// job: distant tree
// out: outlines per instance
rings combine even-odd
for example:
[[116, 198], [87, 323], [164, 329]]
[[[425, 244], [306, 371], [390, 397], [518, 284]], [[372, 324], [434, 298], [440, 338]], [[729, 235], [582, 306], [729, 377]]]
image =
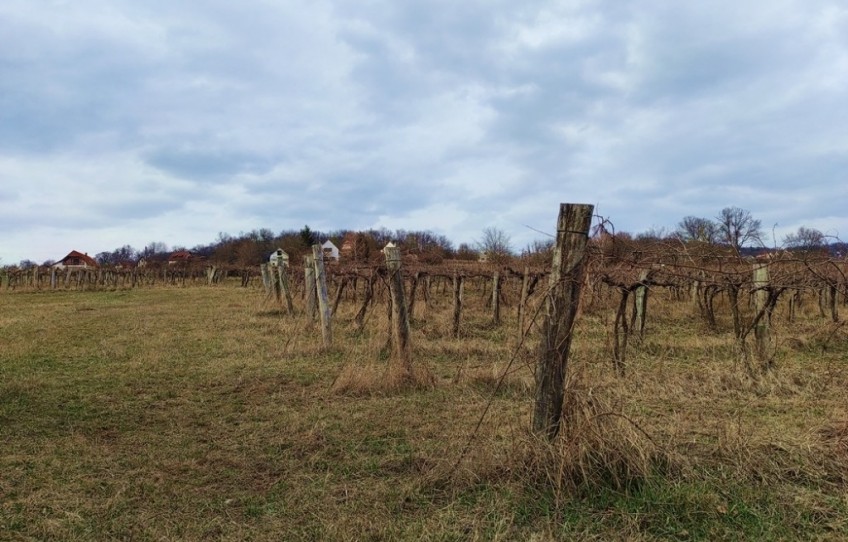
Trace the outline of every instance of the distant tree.
[[377, 248], [372, 238], [365, 233], [359, 232], [354, 235], [352, 255], [351, 256], [354, 261], [359, 262], [367, 262], [373, 254], [377, 252]]
[[304, 248], [309, 248], [318, 242], [318, 237], [314, 231], [310, 229], [309, 225], [305, 225], [299, 232], [301, 242]]
[[119, 264], [123, 262], [131, 262], [136, 260], [137, 252], [131, 245], [125, 245], [110, 252], [103, 252], [96, 254], [94, 258], [99, 265], [110, 266]]
[[29, 259], [23, 259], [18, 263], [18, 267], [21, 269], [29, 269], [37, 266], [38, 264], [35, 262]]
[[704, 242], [702, 243], [714, 244], [718, 241], [719, 231], [719, 226], [713, 221], [707, 218], [691, 216], [686, 216], [678, 225], [675, 233], [679, 239], [683, 241]]
[[509, 235], [502, 230], [492, 227], [486, 227], [482, 233], [482, 238], [475, 243], [478, 251], [487, 255], [490, 261], [497, 263], [501, 263], [511, 258], [513, 252]]
[[[409, 253], [419, 255], [425, 258], [427, 263], [437, 263], [444, 259], [452, 256], [453, 252], [453, 246], [451, 241], [445, 236], [435, 234], [431, 231], [403, 231], [404, 236], [402, 239], [398, 237], [405, 250]], [[398, 234], [402, 231], [398, 229]]]
[[544, 240], [535, 240], [522, 251], [522, 258], [528, 265], [537, 265], [541, 266], [551, 264], [552, 260], [555, 243], [555, 239], [546, 239]]
[[255, 240], [248, 237], [244, 237], [237, 242], [235, 247], [236, 263], [244, 267], [258, 265], [264, 261], [263, 254], [260, 246]]
[[161, 256], [166, 254], [169, 252], [167, 244], [160, 242], [154, 241], [150, 243], [138, 254], [139, 258], [150, 259], [155, 259], [157, 255]]
[[782, 243], [788, 248], [806, 251], [810, 251], [822, 249], [826, 243], [826, 236], [819, 230], [812, 228], [807, 228], [801, 225], [795, 233], [791, 233], [785, 236]]
[[367, 235], [373, 239], [377, 247], [381, 249], [389, 242], [393, 240], [393, 234], [388, 229], [384, 228], [378, 229], [372, 229], [365, 232]]
[[722, 210], [717, 218], [718, 231], [720, 239], [739, 253], [744, 245], [750, 242], [761, 242], [762, 234], [761, 225], [761, 221], [753, 218], [749, 211], [736, 207], [727, 207]]
[[196, 245], [190, 249], [191, 253], [204, 258], [208, 259], [212, 259], [214, 256], [216, 248], [216, 244], [209, 244], [205, 245]]
[[645, 242], [655, 242], [664, 240], [670, 237], [670, 234], [666, 228], [661, 226], [653, 226], [645, 231], [637, 234], [635, 238], [636, 241]]
[[467, 243], [461, 243], [458, 247], [453, 257], [458, 260], [471, 261], [475, 261], [479, 259], [479, 252]]

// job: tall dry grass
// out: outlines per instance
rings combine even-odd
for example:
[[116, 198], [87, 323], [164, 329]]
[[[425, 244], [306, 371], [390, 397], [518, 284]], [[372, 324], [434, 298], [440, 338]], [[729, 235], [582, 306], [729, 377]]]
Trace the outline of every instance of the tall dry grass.
[[815, 311], [801, 312], [791, 326], [775, 314], [776, 370], [753, 379], [741, 366], [730, 333], [729, 317], [719, 304], [719, 332], [708, 332], [690, 306], [656, 293], [651, 299], [646, 339], [630, 346], [625, 378], [612, 370], [610, 333], [614, 299], [598, 301], [581, 316], [574, 344], [560, 439], [542, 443], [529, 433], [537, 341], [535, 326], [523, 341], [516, 336], [514, 306], [504, 306], [501, 326], [493, 326], [478, 284], [469, 280], [460, 338], [451, 337], [451, 294], [434, 291], [429, 308], [419, 299], [412, 327], [413, 366], [422, 373], [413, 381], [390, 373], [387, 313], [379, 298], [361, 330], [352, 323], [358, 304], [347, 297], [334, 320], [334, 347], [322, 349], [317, 324], [284, 313], [257, 290], [234, 288], [158, 288], [111, 292], [2, 293], [0, 372], [0, 539], [438, 539], [703, 538], [837, 538], [848, 536], [846, 495], [847, 341], [844, 330], [821, 321]]

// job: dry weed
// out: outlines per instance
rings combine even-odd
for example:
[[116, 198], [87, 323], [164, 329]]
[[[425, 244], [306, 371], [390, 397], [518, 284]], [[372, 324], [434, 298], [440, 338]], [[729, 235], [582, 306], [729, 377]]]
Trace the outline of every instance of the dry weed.
[[435, 378], [429, 368], [420, 364], [413, 364], [410, 370], [392, 363], [366, 362], [362, 365], [350, 364], [344, 367], [332, 386], [332, 391], [337, 394], [358, 396], [367, 395], [376, 395], [400, 393], [407, 391], [432, 389], [436, 384]]

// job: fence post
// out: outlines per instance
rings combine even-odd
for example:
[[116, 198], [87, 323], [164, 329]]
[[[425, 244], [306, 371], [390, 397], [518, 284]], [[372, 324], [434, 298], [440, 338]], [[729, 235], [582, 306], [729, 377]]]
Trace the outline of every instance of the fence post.
[[406, 370], [410, 370], [409, 323], [409, 317], [405, 300], [401, 267], [401, 256], [399, 247], [386, 247], [384, 251], [386, 263], [389, 274], [389, 284], [392, 312], [391, 323], [392, 359], [400, 364]]
[[768, 264], [754, 263], [753, 278], [755, 308], [755, 315], [761, 315], [754, 328], [756, 347], [756, 352], [758, 360], [766, 367], [770, 366], [771, 350], [770, 323], [770, 311], [767, 306], [769, 294], [768, 289], [770, 280]]
[[287, 311], [289, 315], [293, 315], [294, 311], [292, 297], [288, 277], [288, 260], [287, 255], [284, 259], [282, 256], [278, 255], [276, 259], [276, 268], [277, 274], [276, 281], [278, 282], [279, 288], [285, 297]]
[[565, 379], [570, 348], [583, 279], [587, 240], [594, 208], [591, 204], [565, 204], [560, 206], [557, 228], [557, 236], [547, 294], [540, 349], [541, 358], [536, 373], [536, 386], [532, 428], [536, 434], [553, 440], [559, 432], [561, 421]]
[[523, 337], [524, 333], [524, 327], [526, 311], [526, 306], [529, 295], [530, 273], [530, 267], [525, 265], [524, 270], [520, 299], [518, 307], [518, 337], [520, 341]]
[[500, 276], [500, 271], [495, 271], [493, 276], [492, 293], [492, 304], [493, 324], [497, 326], [500, 324], [500, 293], [501, 289]]
[[317, 293], [323, 341], [323, 345], [326, 349], [332, 346], [332, 336], [330, 306], [328, 297], [324, 264], [323, 251], [321, 245], [316, 244], [312, 246], [312, 253], [315, 272], [315, 284]]
[[644, 338], [646, 319], [647, 307], [649, 291], [647, 284], [649, 274], [649, 270], [644, 270], [640, 273], [639, 280], [639, 285], [634, 291], [635, 311], [634, 332], [638, 342]]
[[462, 306], [462, 292], [463, 276], [454, 271], [453, 280], [453, 295], [454, 299], [453, 312], [452, 335], [455, 338], [459, 338], [460, 334], [460, 325]]
[[313, 255], [309, 254], [304, 256], [303, 260], [304, 270], [304, 291], [306, 299], [305, 307], [307, 319], [311, 322], [316, 318], [317, 314], [316, 289], [315, 271]]

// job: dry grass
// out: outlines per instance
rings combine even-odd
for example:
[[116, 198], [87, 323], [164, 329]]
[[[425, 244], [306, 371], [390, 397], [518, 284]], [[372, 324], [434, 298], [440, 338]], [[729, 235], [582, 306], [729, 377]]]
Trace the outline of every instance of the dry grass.
[[611, 371], [610, 306], [601, 302], [583, 314], [575, 340], [561, 439], [541, 443], [528, 433], [533, 384], [534, 334], [521, 344], [515, 331], [513, 307], [504, 307], [504, 325], [492, 326], [474, 282], [469, 280], [460, 339], [450, 337], [450, 293], [434, 292], [431, 307], [418, 306], [412, 328], [414, 376], [389, 369], [385, 309], [376, 304], [361, 332], [352, 323], [356, 303], [344, 302], [335, 320], [333, 349], [321, 349], [318, 326], [280, 312], [257, 291], [238, 288], [159, 288], [110, 292], [0, 293], [0, 539], [368, 540], [749, 539], [845, 539], [848, 535], [848, 414], [846, 397], [848, 344], [843, 328], [831, 327], [812, 310], [788, 326], [779, 311], [775, 318], [778, 353], [775, 372], [752, 379], [741, 366], [724, 319], [719, 333], [707, 332], [687, 303], [653, 297], [646, 341], [629, 349], [626, 378]]

